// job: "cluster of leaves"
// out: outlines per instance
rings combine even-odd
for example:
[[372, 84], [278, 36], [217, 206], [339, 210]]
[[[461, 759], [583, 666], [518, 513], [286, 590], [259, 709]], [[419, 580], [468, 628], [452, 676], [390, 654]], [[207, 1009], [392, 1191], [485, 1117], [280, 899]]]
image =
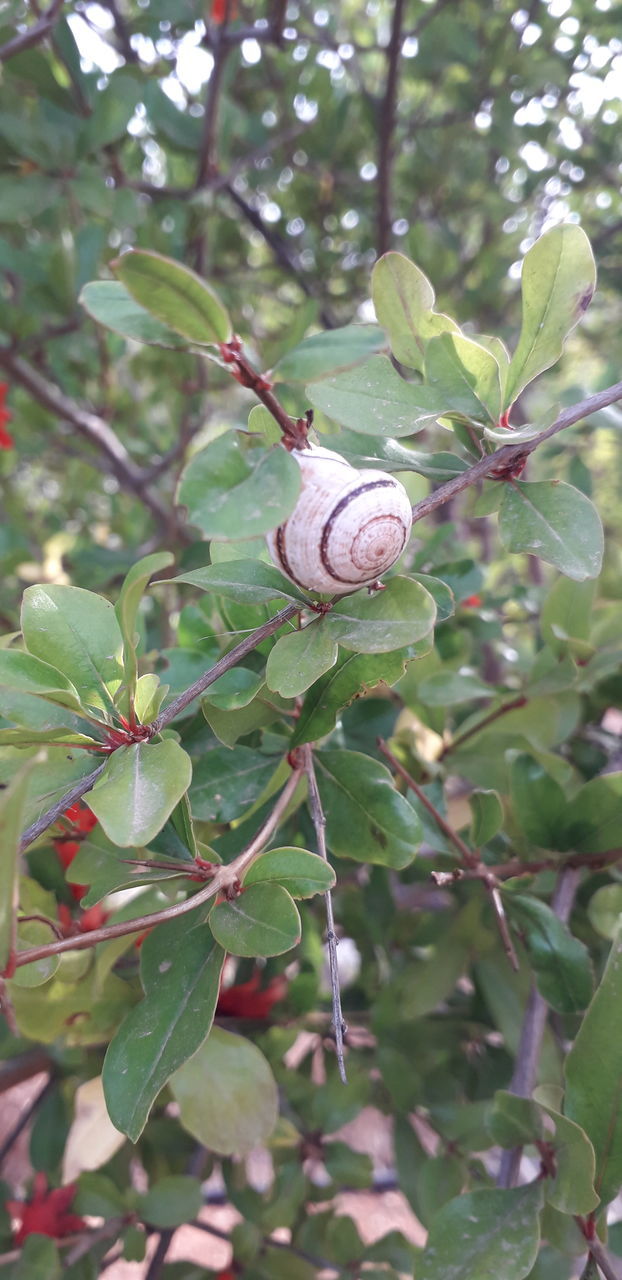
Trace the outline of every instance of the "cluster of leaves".
[[[313, 406], [320, 437], [354, 464], [397, 472], [415, 501], [509, 440], [528, 449], [564, 404], [619, 377], [613, 306], [619, 212], [619, 143], [606, 75], [618, 49], [615, 11], [574, 0], [572, 14], [475, 5], [264, 6], [194, 0], [52, 5], [45, 41], [10, 49], [15, 23], [35, 22], [19, 0], [8, 0], [1, 15], [0, 152], [0, 367], [0, 482], [6, 520], [0, 532], [0, 800], [4, 853], [0, 871], [0, 962], [7, 975], [1, 1056], [49, 1068], [29, 1139], [35, 1182], [24, 1203], [5, 1187], [1, 1275], [95, 1280], [112, 1245], [141, 1261], [148, 1236], [196, 1219], [205, 1175], [219, 1169], [242, 1220], [232, 1233], [233, 1263], [219, 1280], [311, 1280], [320, 1270], [369, 1278], [562, 1280], [597, 1267], [597, 1247], [622, 1256], [619, 1227], [605, 1222], [622, 1180], [619, 819], [622, 785], [616, 732], [622, 697], [620, 572], [612, 538], [605, 553], [593, 496], [613, 534], [620, 527], [613, 410], [538, 447], [526, 479], [506, 472], [416, 526], [413, 544], [380, 595], [352, 594], [325, 612], [269, 565], [262, 536], [293, 510], [300, 478], [272, 416], [231, 382], [232, 313], [248, 340], [243, 359], [268, 368], [286, 418]], [[397, 1231], [370, 1245], [357, 1223], [327, 1207], [342, 1189], [378, 1189], [372, 1163], [341, 1129], [369, 1106], [392, 1120], [396, 1181], [430, 1238], [424, 1253]], [[348, 1088], [339, 1081], [330, 1029], [322, 896], [333, 885], [339, 933], [354, 942], [357, 962], [345, 992]], [[594, 263], [577, 214], [596, 245], [602, 287], [567, 361], [551, 370], [594, 289]], [[312, 751], [331, 865], [322, 860], [304, 762]], [[402, 252], [382, 255], [371, 275], [377, 324], [360, 323], [374, 252], [390, 243], [389, 211]], [[269, 1148], [273, 1177], [260, 1188], [243, 1158], [256, 1142]], [[250, 846], [238, 893], [210, 894]], [[521, 322], [508, 264], [550, 227], [524, 256]], [[391, 49], [404, 41], [396, 109], [390, 103]], [[207, 93], [184, 74], [184, 53], [194, 42]], [[157, 1274], [187, 1280], [214, 1272], [178, 1261]], [[236, 660], [237, 641], [265, 625], [269, 632]], [[219, 294], [170, 257], [206, 272]], [[205, 684], [205, 673], [224, 658], [225, 673]], [[200, 699], [175, 700], [202, 679]]]
[[[177, 498], [211, 545], [195, 541], [182, 555], [181, 572], [152, 586], [181, 599], [176, 646], [157, 652], [148, 638], [148, 581], [170, 569], [172, 555], [154, 552], [131, 566], [114, 606], [100, 595], [71, 585], [36, 585], [24, 592], [20, 631], [0, 649], [2, 803], [12, 860], [6, 857], [0, 941], [17, 1036], [72, 1050], [109, 1044], [100, 1074], [85, 1082], [105, 1135], [102, 1152], [78, 1159], [76, 1212], [117, 1223], [130, 1258], [144, 1248], [144, 1228], [166, 1230], [195, 1217], [201, 1205], [200, 1180], [183, 1172], [189, 1139], [226, 1158], [269, 1142], [275, 1175], [268, 1195], [255, 1190], [224, 1160], [228, 1193], [245, 1220], [232, 1236], [236, 1264], [246, 1276], [276, 1276], [283, 1261], [269, 1237], [276, 1226], [289, 1227], [301, 1277], [323, 1265], [391, 1276], [413, 1267], [414, 1249], [396, 1232], [366, 1247], [352, 1221], [304, 1209], [340, 1185], [369, 1186], [373, 1165], [339, 1139], [338, 1130], [370, 1101], [395, 1117], [395, 1160], [401, 1186], [431, 1236], [416, 1269], [418, 1280], [500, 1273], [519, 1280], [545, 1267], [563, 1279], [621, 1184], [618, 936], [594, 994], [593, 963], [601, 970], [620, 907], [616, 876], [603, 882], [601, 867], [615, 861], [622, 774], [600, 771], [603, 747], [581, 733], [620, 672], [619, 602], [596, 602], [594, 581], [602, 564], [602, 527], [588, 496], [554, 479], [519, 483], [508, 473], [489, 481], [473, 515], [498, 510], [505, 549], [536, 554], [565, 573], [549, 586], [502, 577], [482, 614], [473, 611], [485, 576], [450, 522], [409, 552], [381, 593], [354, 593], [321, 608], [269, 564], [261, 536], [290, 515], [299, 493], [299, 470], [263, 406], [252, 409], [247, 434], [225, 431], [187, 461]], [[511, 359], [500, 339], [467, 335], [435, 308], [432, 288], [420, 269], [397, 253], [379, 260], [372, 281], [379, 326], [351, 326], [305, 340], [276, 367], [272, 378], [314, 406], [348, 459], [434, 479], [456, 476], [503, 439], [530, 443], [543, 424], [511, 428], [508, 415], [519, 393], [556, 359], [594, 289], [593, 259], [583, 231], [570, 224], [547, 233], [526, 256], [523, 272], [523, 328]], [[88, 285], [82, 296], [92, 316], [135, 341], [186, 344], [203, 357], [236, 367], [231, 322], [220, 300], [195, 274], [155, 253], [135, 252], [114, 264], [118, 280]], [[348, 1057], [350, 1082], [344, 1091], [329, 1051], [321, 1091], [308, 1067], [286, 1065], [301, 1024], [322, 1003], [322, 924], [312, 900], [335, 885], [306, 804], [303, 758], [311, 745], [342, 925], [356, 940], [362, 968], [349, 997], [351, 1021], [369, 1020], [371, 1043]], [[239, 959], [238, 991], [254, 993], [259, 980], [243, 968], [261, 958], [267, 966], [266, 998], [250, 1011], [265, 1017], [277, 992], [287, 1015], [253, 1042], [214, 1023], [226, 954]], [[530, 975], [561, 1034], [544, 1038], [534, 1098], [507, 1091]], [[81, 1122], [80, 1089], [69, 1134], [65, 1082], [55, 1085], [49, 1148], [33, 1130], [38, 1169], [73, 1177]], [[481, 1151], [519, 1146], [539, 1154], [541, 1174], [517, 1187], [496, 1187]], [[76, 885], [84, 911], [107, 901], [108, 929], [58, 942], [57, 918]], [[518, 974], [507, 968], [484, 888], [496, 882], [520, 958]], [[474, 660], [478, 644], [499, 650], [513, 635], [513, 674], [482, 676]], [[572, 934], [550, 898], [555, 882], [583, 874]], [[404, 440], [436, 422], [455, 437], [454, 452], [418, 453]], [[116, 1189], [133, 1151], [122, 1135], [137, 1146], [151, 1182], [145, 1195]], [[470, 815], [448, 813], [443, 777], [468, 785]], [[377, 734], [392, 741], [394, 763], [413, 784], [403, 795], [378, 754]], [[55, 801], [73, 827], [52, 838], [61, 857], [52, 857], [46, 831]], [[30, 824], [27, 876], [17, 877], [20, 833]], [[200, 711], [185, 691], [212, 666], [218, 679], [200, 681]], [[240, 663], [231, 642], [238, 632], [256, 634]], [[35, 1236], [26, 1248], [56, 1260], [55, 1244]], [[65, 803], [88, 786], [89, 816]], [[423, 1156], [421, 1124], [438, 1145], [434, 1159]], [[441, 900], [418, 849], [434, 857]], [[108, 896], [129, 887], [139, 891], [127, 901]], [[178, 1123], [167, 1116], [167, 1097], [177, 1103]], [[278, 1087], [289, 1100], [279, 1120]], [[290, 616], [300, 625], [276, 638]], [[530, 619], [540, 603], [538, 634]]]

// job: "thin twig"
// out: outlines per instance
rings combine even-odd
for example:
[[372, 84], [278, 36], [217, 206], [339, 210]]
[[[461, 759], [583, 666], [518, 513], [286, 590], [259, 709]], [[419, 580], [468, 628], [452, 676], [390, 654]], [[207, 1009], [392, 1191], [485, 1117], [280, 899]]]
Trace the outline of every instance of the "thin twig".
[[597, 1237], [595, 1237], [589, 1241], [589, 1254], [594, 1260], [598, 1268], [606, 1280], [622, 1280], [622, 1272], [616, 1265], [611, 1256]]
[[[331, 891], [325, 893], [327, 924], [327, 944], [332, 1002], [333, 1025], [339, 1074], [343, 1083], [347, 1084], [344, 1055], [344, 1036], [348, 1029], [343, 1018], [341, 1003], [339, 973], [336, 950], [338, 941], [335, 932]], [[315, 831], [318, 854], [328, 862], [325, 833], [326, 821], [315, 773], [312, 748], [308, 745], [300, 749], [308, 782], [310, 812]]]
[[37, 22], [12, 38], [0, 48], [0, 63], [5, 62], [37, 44], [45, 38], [52, 29], [60, 14], [62, 8], [63, 0], [52, 0], [50, 7]]
[[23, 832], [20, 842], [20, 852], [22, 852], [60, 818], [67, 808], [89, 791], [102, 774], [107, 762], [104, 762], [90, 774], [81, 779], [62, 798], [57, 801]]
[[220, 893], [235, 895], [239, 892], [240, 879], [270, 839], [280, 822], [302, 777], [303, 769], [295, 769], [277, 799], [270, 813], [246, 848], [231, 863], [217, 867], [210, 883], [190, 898], [156, 912], [51, 943], [19, 952], [15, 958], [15, 968], [38, 961], [49, 956], [69, 951], [82, 950], [111, 939], [131, 935], [192, 911]]
[[[510, 471], [518, 462], [527, 457], [545, 441], [561, 431], [615, 402], [622, 399], [622, 380], [562, 411], [552, 425], [533, 439], [516, 445], [505, 445], [451, 479], [413, 506], [413, 523], [425, 517], [479, 480], [497, 472]], [[511, 438], [511, 427], [508, 432]]]
[[159, 496], [147, 487], [143, 470], [133, 460], [125, 447], [105, 420], [94, 413], [84, 408], [65, 394], [31, 365], [12, 350], [0, 347], [0, 365], [41, 404], [62, 420], [67, 421], [107, 459], [110, 470], [124, 487], [130, 490], [150, 511], [166, 530], [180, 533], [174, 514], [162, 501]]
[[457, 748], [462, 746], [464, 742], [474, 736], [495, 721], [511, 711], [525, 706], [528, 701], [527, 696], [521, 695], [496, 708], [488, 714], [484, 715], [481, 719], [462, 734], [458, 733], [450, 742], [445, 745], [438, 758], [440, 762]]
[[54, 1061], [42, 1047], [32, 1049], [16, 1055], [0, 1064], [0, 1094], [4, 1093], [36, 1075], [46, 1072], [51, 1072], [54, 1068]]
[[0, 1166], [4, 1161], [7, 1155], [24, 1130], [28, 1125], [41, 1104], [50, 1092], [55, 1082], [51, 1075], [43, 1086], [21, 1113], [15, 1125], [5, 1138], [0, 1147]]
[[390, 38], [386, 50], [387, 70], [385, 91], [381, 106], [378, 136], [378, 214], [377, 253], [382, 256], [390, 247], [391, 242], [392, 204], [392, 174], [395, 146], [394, 134], [396, 121], [396, 108], [399, 62], [402, 43], [402, 28], [404, 12], [404, 0], [395, 0]]
[[159, 732], [170, 723], [183, 710], [223, 674], [234, 666], [264, 640], [272, 635], [286, 622], [293, 618], [300, 609], [300, 605], [293, 604], [286, 607], [244, 639], [220, 659], [215, 665], [168, 705], [152, 723], [152, 727], [154, 734]]
[[[510, 1092], [520, 1097], [529, 1098], [535, 1087], [542, 1044], [548, 1013], [548, 1005], [533, 983], [528, 999], [522, 1024], [514, 1071], [509, 1087]], [[564, 868], [559, 875], [550, 907], [562, 922], [567, 923], [571, 913], [580, 878], [580, 870]], [[522, 1145], [502, 1152], [497, 1180], [497, 1185], [502, 1188], [509, 1188], [515, 1185], [518, 1177], [522, 1153]]]

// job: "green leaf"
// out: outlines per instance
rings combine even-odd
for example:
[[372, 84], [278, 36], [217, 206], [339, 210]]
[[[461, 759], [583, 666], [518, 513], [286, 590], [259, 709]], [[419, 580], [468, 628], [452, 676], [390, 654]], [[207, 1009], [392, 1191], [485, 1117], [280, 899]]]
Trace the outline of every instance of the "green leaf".
[[201, 1210], [203, 1202], [200, 1183], [197, 1178], [183, 1175], [171, 1175], [160, 1179], [149, 1187], [148, 1192], [140, 1197], [138, 1203], [138, 1213], [141, 1220], [161, 1230], [172, 1229], [196, 1218]]
[[472, 815], [470, 838], [471, 843], [477, 848], [481, 847], [489, 842], [503, 826], [504, 818], [503, 804], [498, 792], [494, 790], [475, 790], [469, 797], [469, 804]]
[[230, 341], [232, 330], [230, 319], [220, 299], [198, 275], [181, 264], [159, 254], [142, 250], [131, 250], [110, 265], [136, 301], [160, 322], [192, 341], [201, 344], [210, 344]]
[[420, 269], [401, 253], [389, 252], [379, 259], [372, 272], [372, 296], [377, 318], [388, 334], [393, 354], [402, 364], [422, 372], [426, 344], [435, 335], [448, 331], [458, 331], [458, 326], [449, 316], [433, 311], [435, 296], [431, 283]]
[[510, 916], [518, 920], [524, 935], [525, 944], [541, 995], [558, 1013], [575, 1013], [584, 1010], [591, 1000], [593, 989], [592, 969], [588, 949], [571, 934], [567, 926], [559, 919], [548, 905], [536, 898], [519, 895], [506, 895], [506, 905]]
[[580, 1027], [565, 1064], [566, 1090], [564, 1105], [565, 1114], [585, 1131], [595, 1150], [596, 1164], [595, 1188], [603, 1204], [607, 1204], [619, 1191], [622, 1180], [622, 1091], [620, 1087], [622, 1076], [622, 930], [614, 938], [604, 974]]
[[150, 345], [173, 348], [186, 347], [187, 341], [164, 325], [136, 302], [121, 281], [92, 281], [83, 287], [78, 300], [94, 321], [128, 339]]
[[381, 764], [356, 751], [319, 751], [316, 756], [318, 784], [326, 817], [327, 846], [338, 856], [400, 869], [409, 865], [414, 859], [422, 835], [419, 819], [406, 799], [396, 791], [390, 772]]
[[598, 1206], [599, 1198], [594, 1188], [595, 1164], [594, 1150], [584, 1130], [547, 1103], [547, 1095], [552, 1091], [544, 1087], [535, 1091], [535, 1099], [550, 1121], [545, 1137], [546, 1141], [554, 1146], [555, 1158], [555, 1177], [546, 1183], [545, 1192], [548, 1203], [564, 1214], [587, 1215]]
[[554, 228], [542, 236], [527, 253], [523, 262], [521, 284], [523, 312], [521, 334], [509, 368], [505, 390], [505, 407], [510, 406], [526, 386], [540, 373], [556, 362], [562, 352], [565, 339], [579, 321], [589, 305], [595, 289], [596, 277], [594, 258], [585, 232], [578, 225], [566, 224]]
[[296, 847], [284, 847], [271, 850], [259, 856], [252, 864], [244, 878], [245, 887], [266, 881], [276, 881], [290, 893], [293, 898], [307, 898], [331, 889], [335, 883], [335, 874], [331, 866], [322, 858], [307, 850]]
[[380, 653], [411, 645], [427, 637], [433, 628], [436, 616], [436, 605], [430, 593], [418, 582], [403, 576], [391, 577], [384, 589], [370, 595], [360, 592], [336, 601], [331, 612], [323, 620], [330, 635], [344, 648], [365, 653]]
[[568, 802], [560, 785], [545, 770], [537, 759], [525, 753], [516, 753], [510, 764], [510, 789], [514, 816], [520, 828], [530, 842], [545, 849], [566, 848], [563, 833]]
[[189, 756], [175, 740], [167, 739], [161, 742], [143, 742], [120, 748], [111, 756], [104, 773], [89, 795], [89, 805], [101, 824], [106, 834], [114, 843], [123, 847], [146, 845], [155, 837], [190, 784], [192, 776], [192, 768]]
[[495, 690], [483, 684], [477, 676], [458, 672], [443, 670], [432, 675], [421, 681], [418, 687], [418, 694], [421, 700], [426, 706], [435, 707], [452, 706], [459, 705], [483, 698], [490, 699], [494, 694]]
[[509, 1190], [480, 1190], [460, 1196], [441, 1209], [432, 1222], [426, 1248], [417, 1265], [417, 1280], [480, 1280], [521, 1280], [528, 1275], [536, 1259], [539, 1245], [539, 1213], [542, 1201], [542, 1187], [539, 1182]]
[[441, 623], [454, 614], [455, 610], [455, 600], [451, 588], [439, 578], [428, 574], [417, 573], [409, 575], [409, 579], [419, 584], [432, 596], [436, 606], [436, 622]]
[[[165, 871], [155, 868], [131, 866], [125, 859], [125, 851], [109, 840], [99, 825], [88, 836], [82, 843], [66, 874], [69, 883], [89, 886], [80, 904], [85, 908], [93, 906], [110, 893], [139, 884], [154, 883], [172, 878], [175, 873], [169, 870]], [[186, 860], [179, 858], [179, 875], [192, 866], [189, 853]], [[148, 859], [149, 855], [144, 849], [132, 850], [132, 857]]]
[[[21, 700], [15, 702], [10, 696], [16, 693], [37, 697], [75, 710], [79, 713], [81, 707], [77, 689], [67, 677], [53, 666], [30, 653], [15, 649], [0, 649], [0, 688], [3, 694], [2, 713], [12, 718], [11, 711], [13, 707], [19, 717]], [[70, 719], [68, 711], [64, 719]], [[5, 703], [5, 692], [9, 697]], [[61, 724], [64, 717], [61, 712]]]
[[61, 1280], [65, 1267], [61, 1265], [61, 1261], [56, 1241], [44, 1235], [36, 1233], [29, 1236], [25, 1240], [15, 1267], [11, 1271], [10, 1280]]
[[246, 1039], [215, 1027], [203, 1046], [186, 1065], [177, 1072], [171, 1082], [171, 1090], [180, 1110], [180, 1119], [184, 1128], [209, 1149], [222, 1155], [245, 1155], [256, 1145], [265, 1145], [273, 1130], [278, 1116], [278, 1096], [276, 1083], [266, 1059], [256, 1046]]
[[407, 382], [396, 371], [387, 356], [377, 355], [355, 368], [311, 384], [305, 388], [305, 396], [313, 405], [339, 424], [363, 435], [400, 437], [412, 435], [430, 425], [450, 406], [440, 390]]
[[494, 1096], [493, 1106], [488, 1121], [488, 1126], [493, 1141], [502, 1147], [509, 1148], [531, 1144], [543, 1137], [543, 1122], [538, 1106], [531, 1099], [518, 1096], [506, 1090], [497, 1090]]
[[450, 452], [425, 453], [411, 449], [390, 438], [362, 439], [359, 433], [341, 430], [335, 441], [340, 453], [357, 468], [374, 467], [381, 463], [384, 470], [388, 472], [413, 471], [434, 480], [442, 481], [451, 478], [467, 469], [469, 463]]
[[176, 500], [187, 509], [190, 523], [199, 527], [209, 539], [237, 541], [265, 534], [286, 520], [293, 510], [301, 488], [301, 471], [295, 459], [283, 448], [278, 446], [269, 451], [261, 450], [242, 451], [237, 435], [229, 431], [191, 459], [182, 474]]
[[204, 821], [228, 822], [237, 818], [257, 800], [267, 785], [275, 770], [276, 764], [275, 760], [245, 746], [237, 746], [233, 750], [218, 747], [203, 754], [195, 766], [190, 794], [190, 801], [194, 817]]
[[[17, 969], [12, 981], [12, 986], [31, 988], [42, 986], [55, 974], [61, 961], [61, 957], [57, 955], [52, 955], [21, 966]], [[35, 947], [52, 943], [57, 939], [57, 935], [51, 925], [39, 920], [31, 920], [17, 925], [16, 951], [20, 952]]]
[[540, 625], [543, 638], [557, 654], [565, 654], [569, 647], [568, 642], [572, 640], [589, 641], [592, 608], [596, 587], [595, 581], [591, 580], [579, 583], [561, 576], [555, 583], [545, 598], [540, 618]]
[[212, 592], [245, 604], [258, 604], [278, 599], [282, 599], [296, 603], [308, 604], [308, 598], [273, 566], [259, 560], [245, 559], [233, 559], [222, 563], [212, 564], [175, 577], [170, 581], [187, 583], [207, 592]]
[[620, 840], [620, 808], [622, 797], [622, 771], [591, 779], [566, 805], [560, 832], [564, 849], [572, 848], [579, 853], [597, 853], [606, 852], [619, 846]]
[[99, 595], [77, 587], [60, 585], [36, 585], [25, 589], [22, 607], [22, 629], [26, 645], [30, 653], [50, 663], [71, 680], [83, 702], [101, 710], [114, 711], [112, 695], [118, 687], [122, 676], [121, 657], [123, 640], [112, 604]]
[[280, 955], [289, 950], [300, 941], [301, 925], [299, 914], [291, 896], [279, 883], [254, 883], [235, 900], [223, 902], [214, 907], [210, 915], [210, 925], [215, 938], [225, 950], [234, 955], [251, 957]]
[[589, 920], [592, 926], [600, 936], [611, 940], [616, 934], [622, 918], [622, 883], [604, 885], [598, 889], [590, 899], [587, 910]]
[[382, 683], [392, 685], [403, 675], [409, 658], [414, 656], [409, 649], [378, 655], [358, 654], [344, 652], [340, 653], [337, 663], [326, 675], [317, 680], [307, 694], [291, 740], [291, 747], [322, 738], [334, 728], [340, 710], [350, 704], [357, 695]]
[[577, 581], [597, 577], [601, 570], [603, 551], [603, 532], [600, 517], [590, 500], [578, 490], [563, 482], [551, 480], [529, 483], [511, 482], [505, 485], [500, 510], [499, 525], [502, 543], [511, 552], [528, 552], [552, 564], [568, 577]]
[[26, 804], [29, 776], [35, 765], [35, 759], [29, 759], [7, 785], [0, 790], [0, 828], [2, 832], [2, 855], [0, 859], [0, 972], [5, 970], [10, 959], [14, 941], [15, 916], [18, 900], [18, 890], [17, 879], [19, 866], [20, 838], [25, 822]]
[[227, 711], [243, 709], [250, 704], [264, 684], [264, 679], [262, 675], [243, 667], [238, 666], [226, 672], [210, 686], [201, 704], [204, 711], [207, 703], [219, 708]]
[[462, 413], [481, 421], [497, 422], [501, 408], [501, 378], [499, 365], [494, 355], [477, 343], [459, 333], [444, 333], [431, 339], [426, 348], [425, 363], [426, 379], [431, 388], [444, 403], [446, 409]]
[[337, 639], [332, 628], [327, 627], [325, 617], [319, 617], [300, 630], [290, 632], [279, 638], [271, 650], [266, 665], [266, 681], [268, 688], [287, 698], [298, 696], [304, 692], [328, 670], [334, 666], [338, 653]]
[[218, 995], [224, 953], [216, 943], [207, 923], [191, 927], [184, 918], [153, 930], [141, 947], [141, 971], [146, 998], [131, 1010], [109, 1045], [103, 1068], [103, 1082], [107, 1105], [113, 1124], [136, 1143], [142, 1131], [153, 1102], [170, 1077], [196, 1052], [210, 1031]]
[[325, 378], [358, 365], [386, 346], [386, 336], [378, 325], [351, 324], [340, 328], [334, 328], [305, 338], [300, 344], [289, 351], [280, 359], [272, 371], [272, 381], [289, 383], [314, 381]]
[[115, 609], [116, 616], [123, 636], [123, 661], [125, 682], [133, 702], [136, 687], [137, 673], [136, 644], [138, 638], [136, 634], [136, 621], [140, 603], [150, 579], [154, 573], [168, 567], [173, 563], [174, 557], [169, 551], [146, 556], [135, 563], [125, 577]]

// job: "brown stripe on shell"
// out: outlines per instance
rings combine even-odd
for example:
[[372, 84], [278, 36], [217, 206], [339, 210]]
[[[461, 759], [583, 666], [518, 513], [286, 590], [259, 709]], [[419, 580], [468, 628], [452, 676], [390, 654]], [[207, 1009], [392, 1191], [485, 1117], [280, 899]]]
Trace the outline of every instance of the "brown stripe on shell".
[[398, 486], [394, 479], [370, 481], [359, 486], [345, 495], [334, 507], [323, 528], [320, 545], [320, 560], [327, 573], [337, 581], [353, 585], [357, 585], [361, 582], [360, 578], [354, 579], [341, 576], [334, 570], [328, 555], [328, 543], [334, 522], [353, 500], [357, 498], [362, 494], [376, 489], [388, 487], [397, 488]]
[[286, 549], [286, 534], [287, 522], [276, 528], [275, 537], [275, 548], [281, 567], [286, 575], [297, 585], [304, 590], [310, 589], [297, 578], [292, 569], [289, 560]]

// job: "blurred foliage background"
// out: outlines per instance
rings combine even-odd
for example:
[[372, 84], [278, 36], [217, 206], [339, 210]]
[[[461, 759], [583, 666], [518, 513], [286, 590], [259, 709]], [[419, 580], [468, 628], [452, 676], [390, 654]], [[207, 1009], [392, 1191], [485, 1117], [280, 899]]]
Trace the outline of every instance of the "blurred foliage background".
[[[6, 45], [0, 87], [0, 366], [5, 368], [16, 450], [0, 453], [0, 482], [6, 521], [0, 535], [0, 609], [9, 628], [15, 626], [16, 565], [22, 582], [66, 572], [78, 584], [105, 588], [144, 547], [170, 537], [171, 529], [144, 504], [144, 488], [170, 496], [184, 451], [193, 439], [245, 419], [249, 395], [234, 393], [226, 376], [177, 353], [133, 347], [97, 328], [77, 304], [83, 283], [108, 273], [108, 262], [130, 245], [148, 247], [185, 261], [214, 281], [263, 369], [315, 328], [370, 318], [369, 271], [378, 253], [398, 247], [434, 280], [439, 302], [460, 320], [507, 338], [519, 327], [518, 261], [535, 236], [561, 219], [579, 219], [592, 240], [600, 274], [598, 295], [556, 383], [547, 380], [547, 400], [532, 392], [530, 409], [549, 410], [552, 389], [566, 402], [617, 378], [619, 343], [614, 315], [622, 252], [620, 99], [622, 84], [621, 7], [608, 0], [552, 0], [517, 9], [510, 0], [367, 3], [201, 3], [197, 0], [53, 4], [42, 39], [23, 40], [29, 7], [7, 0], [0, 7], [0, 44]], [[134, 492], [107, 451], [29, 380], [16, 355], [110, 425], [141, 471]], [[600, 432], [595, 481], [606, 516], [616, 519], [621, 487], [611, 464], [611, 436]], [[577, 460], [574, 481], [588, 484]]]

